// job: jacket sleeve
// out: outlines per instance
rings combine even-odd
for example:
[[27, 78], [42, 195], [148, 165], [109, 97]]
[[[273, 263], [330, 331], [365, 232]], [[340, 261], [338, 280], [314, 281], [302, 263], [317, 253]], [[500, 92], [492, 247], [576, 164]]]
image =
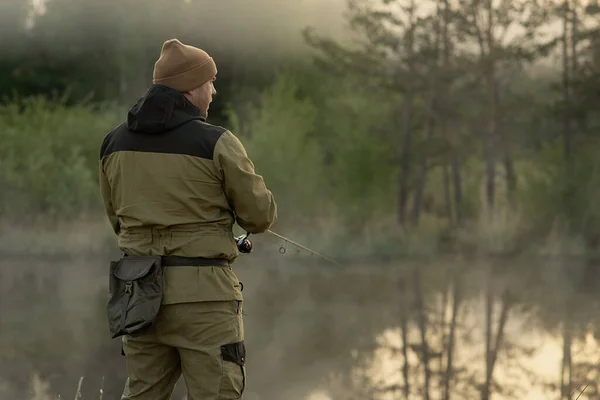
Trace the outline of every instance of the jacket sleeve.
[[254, 165], [248, 156], [240, 140], [229, 131], [225, 131], [216, 143], [214, 154], [214, 161], [221, 176], [226, 196], [236, 216], [236, 221], [240, 227], [253, 234], [266, 232], [270, 228], [277, 218], [277, 206], [270, 190], [266, 187], [263, 177], [255, 173]]
[[113, 229], [116, 234], [118, 235], [120, 231], [119, 221], [113, 206], [111, 192], [111, 188], [107, 177], [104, 171], [102, 160], [100, 160], [99, 168], [100, 176], [100, 188], [102, 201], [105, 209], [106, 214]]

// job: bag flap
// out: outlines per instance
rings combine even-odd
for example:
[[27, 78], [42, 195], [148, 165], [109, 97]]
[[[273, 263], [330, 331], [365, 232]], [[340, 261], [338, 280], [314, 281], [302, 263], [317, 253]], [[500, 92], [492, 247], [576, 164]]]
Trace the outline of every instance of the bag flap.
[[128, 256], [122, 258], [114, 270], [113, 274], [119, 279], [125, 281], [132, 281], [143, 277], [148, 274], [152, 267], [156, 262], [160, 268], [160, 256]]

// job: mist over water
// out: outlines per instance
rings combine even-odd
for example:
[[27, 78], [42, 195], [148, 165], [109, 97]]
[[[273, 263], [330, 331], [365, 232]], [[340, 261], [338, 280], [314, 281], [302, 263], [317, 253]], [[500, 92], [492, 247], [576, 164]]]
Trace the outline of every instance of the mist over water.
[[[257, 256], [243, 256], [234, 266], [244, 285], [246, 338], [248, 345], [248, 386], [245, 399], [281, 399], [300, 400], [327, 399], [374, 398], [383, 400], [400, 398], [398, 393], [371, 394], [365, 382], [383, 387], [396, 385], [401, 381], [403, 362], [395, 355], [402, 347], [401, 323], [403, 311], [417, 316], [420, 308], [415, 305], [415, 286], [399, 293], [398, 283], [411, 278], [411, 272], [400, 264], [348, 265], [342, 270], [320, 263], [305, 255], [276, 256], [263, 249]], [[79, 378], [84, 376], [82, 398], [97, 398], [102, 384], [105, 398], [119, 398], [126, 374], [118, 340], [109, 339], [104, 313], [107, 262], [115, 253], [73, 254], [59, 257], [3, 257], [0, 263], [1, 279], [1, 322], [3, 327], [0, 395], [4, 398], [32, 398], [32, 373], [49, 384], [47, 395], [68, 398], [75, 392]], [[516, 309], [511, 312], [504, 339], [507, 350], [500, 352], [497, 378], [500, 384], [515, 390], [497, 399], [546, 399], [552, 395], [545, 386], [557, 380], [561, 349], [560, 337], [549, 335], [540, 328], [529, 313]], [[465, 378], [456, 382], [455, 394], [461, 398], [475, 398], [478, 390], [468, 382], [467, 376], [481, 374], [484, 369], [484, 306], [481, 282], [472, 276], [463, 278], [470, 291], [463, 304], [456, 336], [455, 367]], [[433, 354], [442, 346], [439, 317], [445, 300], [447, 316], [451, 315], [451, 306], [441, 293], [427, 295], [427, 308], [430, 312], [428, 338]], [[441, 261], [413, 261], [411, 265], [429, 269], [432, 280], [453, 266]], [[411, 325], [407, 339], [416, 346], [420, 341], [419, 325]], [[414, 384], [418, 381], [419, 352], [417, 347], [412, 355]], [[590, 341], [578, 358], [593, 361], [588, 351], [598, 351]], [[184, 385], [181, 379], [174, 398], [184, 398]], [[437, 375], [433, 379], [432, 392], [437, 392]], [[440, 360], [434, 357], [431, 361], [433, 371]]]

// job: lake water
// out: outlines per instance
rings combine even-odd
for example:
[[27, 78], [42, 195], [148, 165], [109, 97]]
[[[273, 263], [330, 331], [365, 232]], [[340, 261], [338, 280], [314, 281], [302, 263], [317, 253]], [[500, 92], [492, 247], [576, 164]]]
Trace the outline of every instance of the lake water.
[[[408, 315], [411, 399], [422, 399], [423, 375], [419, 311], [425, 311], [431, 371], [430, 391], [432, 400], [440, 398], [441, 371], [445, 368], [445, 352], [451, 312], [451, 295], [444, 303], [445, 261], [428, 260], [371, 265], [359, 263], [341, 269], [316, 263], [315, 259], [293, 255], [260, 255], [241, 258], [234, 266], [244, 285], [249, 377], [245, 400], [273, 400], [404, 399], [401, 391], [382, 393], [373, 390], [403, 382], [402, 367], [401, 315]], [[125, 378], [124, 362], [118, 341], [110, 339], [104, 315], [107, 288], [106, 265], [112, 254], [75, 254], [61, 257], [6, 256], [0, 257], [0, 398], [32, 399], [32, 380], [35, 373], [46, 384], [48, 393], [66, 398], [74, 396], [80, 377], [84, 377], [82, 391], [84, 400], [98, 398], [100, 389], [104, 390], [104, 399], [119, 398]], [[542, 309], [530, 299], [520, 299], [510, 308], [494, 374], [497, 383], [510, 392], [503, 396], [494, 393], [492, 399], [559, 399], [561, 390], [544, 387], [559, 384], [563, 348], [560, 321], [552, 321], [553, 310]], [[485, 321], [484, 280], [470, 272], [465, 279], [463, 300], [457, 320], [454, 364], [457, 372], [452, 381], [452, 399], [481, 399], [478, 387], [485, 379]], [[600, 355], [596, 341], [590, 332], [573, 346], [573, 362], [596, 361]], [[423, 307], [419, 305], [414, 274], [415, 268], [421, 268]], [[495, 327], [500, 315], [501, 298], [497, 296], [493, 317]], [[444, 334], [440, 328], [443, 304], [447, 309]], [[175, 398], [184, 398], [183, 385], [180, 381]], [[572, 389], [578, 393], [584, 387], [574, 384]], [[593, 314], [595, 306], [590, 303], [588, 313]], [[561, 310], [557, 307], [554, 312], [560, 320]], [[595, 385], [588, 394], [596, 393]], [[552, 298], [560, 294], [546, 293]]]

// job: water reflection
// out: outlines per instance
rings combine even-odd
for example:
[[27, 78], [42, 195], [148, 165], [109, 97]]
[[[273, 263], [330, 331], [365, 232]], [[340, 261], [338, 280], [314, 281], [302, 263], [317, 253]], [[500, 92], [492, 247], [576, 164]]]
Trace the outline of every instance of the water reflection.
[[[525, 275], [516, 275], [515, 269], [508, 269], [486, 281], [487, 263], [452, 262], [435, 259], [380, 265], [354, 265], [342, 270], [314, 264], [316, 260], [297, 257], [268, 257], [259, 254], [254, 258], [243, 258], [235, 267], [244, 285], [250, 377], [246, 397], [252, 400], [407, 399], [423, 399], [427, 387], [432, 399], [483, 399], [488, 363], [493, 363], [490, 399], [537, 399], [560, 398], [561, 367], [564, 353], [563, 338], [565, 317], [572, 328], [573, 342], [571, 349], [571, 392], [579, 392], [587, 383], [594, 382], [580, 399], [598, 399], [595, 362], [600, 354], [593, 332], [596, 305], [591, 294], [577, 291], [576, 313], [565, 316], [563, 306], [567, 295], [547, 282], [538, 287], [531, 286]], [[118, 341], [110, 340], [104, 316], [107, 282], [105, 265], [110, 256], [97, 254], [66, 257], [1, 257], [0, 265], [0, 398], [29, 398], [35, 374], [39, 377], [36, 385], [52, 395], [73, 396], [81, 376], [85, 376], [82, 388], [83, 398], [97, 398], [100, 388], [104, 389], [104, 398], [118, 398], [126, 375]], [[183, 385], [180, 381], [175, 398], [184, 398]], [[528, 275], [534, 275], [538, 266], [529, 263]], [[491, 350], [486, 358], [486, 341]]]

